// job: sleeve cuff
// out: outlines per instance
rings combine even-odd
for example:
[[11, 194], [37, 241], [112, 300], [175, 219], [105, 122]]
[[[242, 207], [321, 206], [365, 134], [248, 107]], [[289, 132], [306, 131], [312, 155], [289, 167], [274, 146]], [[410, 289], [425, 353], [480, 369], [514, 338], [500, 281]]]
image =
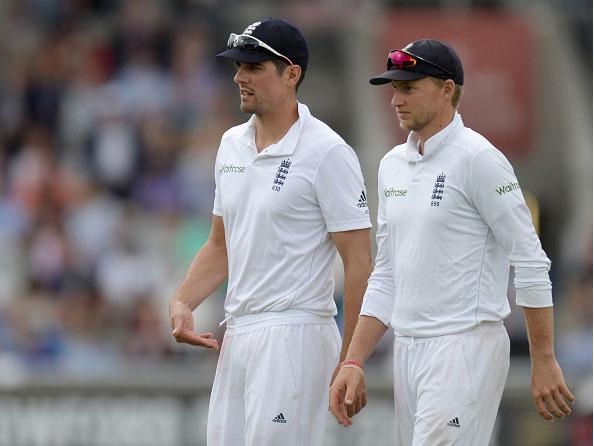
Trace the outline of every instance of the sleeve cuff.
[[516, 288], [516, 304], [523, 307], [536, 308], [550, 307], [553, 306], [552, 294], [552, 290], [550, 289]]
[[328, 232], [340, 232], [354, 230], [371, 228], [372, 226], [370, 220], [360, 219], [362, 220], [357, 220], [344, 223], [332, 224], [326, 224]]
[[360, 315], [374, 317], [382, 322], [385, 326], [390, 326], [390, 321], [393, 310], [393, 299], [390, 297], [378, 292], [368, 290], [365, 295], [361, 309]]

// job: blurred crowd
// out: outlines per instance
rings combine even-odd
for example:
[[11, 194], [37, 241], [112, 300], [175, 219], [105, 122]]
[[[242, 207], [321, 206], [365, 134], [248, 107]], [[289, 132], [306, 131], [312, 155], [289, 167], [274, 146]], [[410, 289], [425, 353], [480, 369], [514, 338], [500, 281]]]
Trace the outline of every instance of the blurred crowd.
[[[217, 63], [212, 56], [221, 50], [230, 27], [221, 11], [205, 1], [93, 0], [6, 0], [0, 4], [0, 204], [0, 366], [11, 360], [32, 371], [44, 368], [90, 371], [114, 370], [122, 360], [184, 359], [191, 349], [178, 347], [170, 340], [167, 301], [182, 278], [193, 255], [209, 234], [214, 191], [214, 161], [221, 133], [245, 118], [239, 114], [229, 66]], [[583, 255], [556, 284], [559, 358], [568, 375], [591, 379], [592, 355], [592, 256], [590, 239]], [[201, 330], [217, 330], [217, 322], [223, 318], [222, 290], [196, 313]], [[525, 342], [523, 326], [511, 319], [510, 331]], [[389, 354], [389, 348], [379, 349], [379, 355]]]
[[[85, 1], [67, 2], [38, 0], [1, 2], [0, 87], [0, 354], [37, 369], [43, 366], [104, 368], [119, 357], [162, 358], [176, 353], [168, 337], [167, 301], [196, 250], [209, 232], [214, 190], [214, 160], [221, 133], [236, 122], [234, 102], [228, 99], [233, 90], [220, 81], [230, 81], [229, 68], [215, 64], [211, 23], [217, 23], [189, 2], [124, 1]], [[217, 319], [221, 304], [210, 305], [215, 311], [205, 319]]]

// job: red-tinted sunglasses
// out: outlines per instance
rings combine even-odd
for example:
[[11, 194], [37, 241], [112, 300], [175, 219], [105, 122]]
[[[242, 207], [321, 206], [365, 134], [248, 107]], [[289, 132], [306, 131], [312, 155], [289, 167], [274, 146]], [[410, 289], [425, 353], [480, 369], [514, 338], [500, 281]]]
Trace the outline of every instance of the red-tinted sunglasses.
[[395, 50], [391, 50], [388, 55], [387, 68], [388, 70], [397, 69], [409, 69], [415, 67], [418, 59], [430, 65], [451, 76], [455, 76], [451, 71], [447, 70], [436, 64], [430, 61], [416, 55], [406, 52], [402, 50], [397, 49]]

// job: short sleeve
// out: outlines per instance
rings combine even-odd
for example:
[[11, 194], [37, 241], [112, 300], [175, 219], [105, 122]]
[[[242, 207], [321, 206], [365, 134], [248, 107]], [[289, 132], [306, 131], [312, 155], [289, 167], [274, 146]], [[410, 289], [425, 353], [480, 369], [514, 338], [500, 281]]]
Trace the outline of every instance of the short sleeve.
[[215, 166], [215, 170], [214, 174], [215, 180], [215, 195], [213, 209], [213, 214], [217, 216], [223, 216], [222, 199], [221, 201], [220, 181], [221, 171], [219, 161], [220, 147], [216, 157]]
[[371, 228], [367, 199], [367, 195], [359, 162], [352, 148], [347, 145], [338, 145], [329, 151], [321, 160], [314, 181], [314, 187], [325, 223], [329, 232], [337, 232], [367, 228]]

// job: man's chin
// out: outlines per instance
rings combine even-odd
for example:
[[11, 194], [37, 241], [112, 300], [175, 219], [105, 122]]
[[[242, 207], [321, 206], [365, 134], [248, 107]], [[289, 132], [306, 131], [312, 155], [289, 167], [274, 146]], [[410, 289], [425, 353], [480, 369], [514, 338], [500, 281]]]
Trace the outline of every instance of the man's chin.
[[244, 102], [241, 102], [240, 107], [240, 111], [244, 113], [248, 113], [253, 114], [254, 112], [254, 107]]
[[402, 130], [406, 131], [410, 131], [412, 130], [411, 125], [411, 123], [407, 121], [399, 120], [399, 125]]

